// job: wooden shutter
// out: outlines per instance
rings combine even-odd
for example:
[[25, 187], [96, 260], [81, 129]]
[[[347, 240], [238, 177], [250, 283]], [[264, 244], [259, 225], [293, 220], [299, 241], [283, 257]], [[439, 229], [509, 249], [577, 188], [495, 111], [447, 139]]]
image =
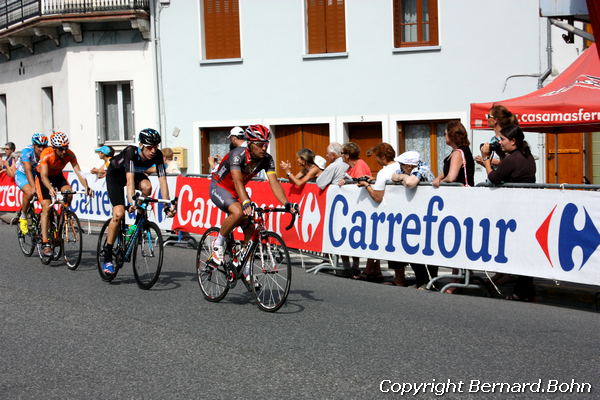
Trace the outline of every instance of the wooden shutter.
[[288, 161], [292, 163], [292, 172], [298, 172], [299, 168], [296, 162], [297, 157], [296, 152], [303, 148], [309, 148], [319, 155], [324, 157], [329, 143], [329, 124], [312, 124], [308, 125], [282, 125], [275, 127], [276, 159], [278, 177], [287, 178], [284, 171], [279, 166], [280, 161]]
[[307, 15], [308, 45], [308, 54], [318, 54], [340, 52], [346, 52], [345, 23], [345, 0], [306, 0]]
[[239, 15], [239, 5], [238, 0], [203, 0], [204, 6], [203, 10], [204, 24], [204, 35], [205, 59], [216, 59], [237, 58], [241, 57], [240, 46]]
[[373, 154], [369, 158], [366, 154], [366, 151], [382, 142], [382, 127], [381, 123], [353, 123], [348, 125], [349, 141], [356, 143], [360, 148], [360, 156], [368, 165], [374, 177], [381, 168]]

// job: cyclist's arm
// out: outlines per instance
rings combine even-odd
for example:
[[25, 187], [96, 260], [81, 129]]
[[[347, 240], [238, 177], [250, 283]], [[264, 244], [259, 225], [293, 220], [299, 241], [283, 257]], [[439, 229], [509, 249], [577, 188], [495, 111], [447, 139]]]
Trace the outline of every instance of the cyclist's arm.
[[283, 189], [277, 177], [276, 171], [267, 171], [267, 178], [269, 182], [272, 191], [275, 196], [280, 202], [282, 204], [287, 204], [287, 198]]
[[23, 165], [26, 177], [29, 184], [33, 188], [35, 188], [35, 182], [32, 171], [31, 163], [27, 161], [22, 161], [22, 165]]
[[88, 183], [85, 177], [84, 177], [78, 164], [76, 161], [72, 161], [71, 163], [74, 171], [80, 181], [84, 186], [87, 192], [88, 191], [90, 190]]
[[42, 183], [48, 190], [51, 195], [54, 196], [54, 189], [48, 177], [48, 165], [45, 163], [41, 163], [39, 164], [40, 168], [40, 178]]
[[133, 197], [135, 193], [135, 173], [131, 172], [126, 172], [126, 181], [127, 195], [127, 199], [129, 204], [133, 204]]

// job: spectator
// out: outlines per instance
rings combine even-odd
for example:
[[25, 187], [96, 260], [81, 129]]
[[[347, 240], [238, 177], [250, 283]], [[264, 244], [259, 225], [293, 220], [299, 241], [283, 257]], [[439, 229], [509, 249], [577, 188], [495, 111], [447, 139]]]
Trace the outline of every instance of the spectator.
[[100, 160], [102, 160], [101, 164], [97, 167], [92, 168], [90, 172], [96, 175], [100, 179], [106, 177], [106, 170], [108, 167], [110, 160], [114, 155], [114, 149], [110, 146], [103, 145], [95, 150], [98, 155]]
[[[494, 105], [487, 115], [486, 113], [488, 126], [489, 127], [494, 129], [495, 135], [491, 138], [489, 143], [480, 145], [480, 149], [487, 145], [485, 152], [488, 153], [492, 161], [492, 168], [495, 169], [499, 165], [501, 160], [504, 158], [505, 154], [501, 149], [499, 142], [500, 134], [501, 129], [509, 125], [518, 125], [518, 120], [516, 116], [505, 107], [501, 105]], [[483, 158], [479, 155], [475, 157], [475, 161], [479, 164], [485, 167]], [[495, 153], [498, 157], [497, 158], [493, 157]]]
[[311, 149], [303, 148], [296, 153], [297, 157], [297, 162], [302, 169], [295, 175], [291, 173], [291, 163], [288, 161], [281, 161], [280, 166], [285, 172], [289, 180], [297, 187], [301, 187], [310, 180], [314, 179], [324, 171], [315, 164], [315, 154]]
[[[420, 154], [415, 151], [408, 151], [398, 156], [395, 160], [400, 164], [400, 169], [392, 175], [392, 181], [401, 183], [408, 188], [414, 188], [421, 182], [430, 182], [435, 178], [426, 163], [420, 160]], [[416, 287], [420, 288], [427, 284], [430, 279], [437, 276], [438, 266], [424, 266], [426, 265], [411, 262], [410, 265], [414, 272], [416, 280]], [[394, 269], [395, 273], [394, 280], [388, 284], [396, 286], [406, 286], [405, 273], [405, 268], [407, 263], [402, 262], [390, 261], [389, 264], [390, 269]]]
[[166, 169], [165, 171], [167, 174], [176, 175], [180, 175], [181, 173], [180, 169], [179, 168], [178, 163], [173, 160], [173, 154], [174, 154], [172, 149], [167, 147], [162, 149], [163, 156]]
[[330, 163], [317, 178], [316, 182], [320, 189], [324, 189], [332, 183], [337, 183], [344, 178], [349, 166], [342, 158], [342, 146], [338, 143], [331, 143], [327, 148], [327, 152], [326, 157]]
[[233, 128], [232, 128], [228, 137], [230, 141], [230, 150], [233, 150], [234, 148], [241, 147], [247, 147], [247, 144], [245, 138], [244, 131], [241, 127], [237, 126]]
[[[381, 143], [368, 151], [374, 155], [377, 161], [383, 167], [378, 173], [374, 184], [366, 181], [360, 181], [356, 183], [360, 187], [365, 187], [368, 194], [376, 203], [381, 203], [384, 197], [386, 182], [391, 179], [393, 175], [398, 169], [399, 165], [394, 159], [395, 152], [391, 145], [387, 143]], [[352, 278], [355, 279], [378, 282], [382, 282], [383, 278], [380, 267], [380, 260], [368, 259], [366, 265], [365, 272]]]
[[[365, 161], [359, 158], [360, 154], [360, 148], [356, 143], [350, 142], [342, 145], [342, 158], [345, 163], [349, 165], [348, 169], [345, 177], [349, 179], [363, 177], [371, 177], [371, 171]], [[341, 256], [343, 266], [346, 272], [344, 275], [357, 276], [360, 274], [359, 264], [360, 266], [360, 257], [352, 257], [352, 265], [350, 266], [350, 256]], [[339, 181], [339, 186], [345, 184], [345, 180], [343, 179]], [[377, 260], [368, 259], [367, 263], [373, 263]]]
[[[524, 133], [517, 125], [510, 125], [503, 128], [500, 132], [500, 145], [506, 156], [499, 165], [497, 169], [493, 170], [489, 156], [490, 152], [485, 152], [485, 145], [482, 149], [482, 156], [488, 177], [489, 181], [495, 184], [503, 182], [508, 183], [514, 182], [521, 183], [535, 183], [536, 177], [536, 167], [534, 158], [527, 143], [524, 139]], [[506, 299], [516, 300], [531, 301], [534, 296], [535, 290], [532, 277], [522, 276], [518, 276], [516, 285], [513, 294]], [[503, 277], [494, 277], [495, 282]]]
[[6, 173], [9, 177], [14, 177], [15, 173], [15, 169], [17, 157], [14, 153], [16, 148], [14, 142], [7, 142], [4, 148], [5, 153], [4, 158], [0, 159], [0, 167], [1, 165], [0, 173]]
[[462, 123], [458, 121], [452, 121], [447, 124], [445, 135], [446, 144], [452, 148], [452, 152], [443, 160], [443, 171], [438, 177], [433, 180], [432, 185], [439, 188], [441, 182], [458, 182], [468, 186], [474, 186], [474, 160], [470, 148], [470, 144], [466, 130]]

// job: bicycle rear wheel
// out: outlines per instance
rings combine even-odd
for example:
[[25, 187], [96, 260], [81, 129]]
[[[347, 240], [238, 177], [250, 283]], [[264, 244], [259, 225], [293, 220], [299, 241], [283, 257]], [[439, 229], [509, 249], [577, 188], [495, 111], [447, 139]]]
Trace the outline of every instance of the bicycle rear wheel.
[[63, 250], [63, 256], [68, 268], [72, 270], [76, 270], [80, 263], [82, 255], [82, 236], [81, 225], [78, 216], [71, 212], [65, 210], [65, 214], [61, 230]]
[[99, 275], [103, 281], [110, 282], [115, 278], [119, 270], [123, 264], [122, 236], [121, 224], [119, 228], [113, 248], [112, 258], [115, 270], [115, 274], [104, 274], [102, 266], [104, 259], [104, 251], [108, 234], [108, 227], [112, 219], [108, 219], [103, 225], [99, 235], [97, 247], [97, 254], [96, 258]]
[[282, 238], [277, 234], [273, 232], [265, 232], [262, 236], [260, 243], [256, 246], [249, 260], [251, 264], [251, 269], [250, 267], [252, 287], [256, 296], [258, 309], [269, 312], [274, 312], [281, 308], [285, 302], [289, 293], [291, 282], [292, 271], [290, 258], [288, 250]]
[[213, 226], [205, 232], [199, 241], [196, 259], [196, 269], [199, 286], [206, 300], [213, 302], [219, 302], [225, 297], [229, 289], [227, 278], [227, 274], [224, 263], [220, 266], [216, 266], [209, 261], [212, 253], [213, 243], [219, 233], [219, 228]]
[[50, 208], [48, 216], [48, 232], [47, 236], [53, 252], [51, 256], [44, 255], [42, 251], [44, 247], [38, 248], [39, 252], [41, 261], [44, 265], [48, 265], [51, 261], [55, 261], [59, 259], [61, 254], [62, 247], [60, 241], [60, 234], [58, 228], [58, 216], [54, 208]]
[[26, 214], [26, 218], [28, 223], [28, 233], [24, 235], [21, 231], [19, 222], [16, 226], [18, 239], [20, 248], [23, 254], [28, 257], [32, 255], [35, 249], [36, 241], [36, 233], [37, 231], [35, 215], [32, 209], [33, 208], [29, 208]]
[[143, 227], [139, 229], [137, 241], [132, 257], [132, 263], [135, 278], [139, 287], [146, 290], [151, 288], [155, 284], [159, 277], [163, 261], [163, 241], [160, 229], [155, 223], [147, 221]]

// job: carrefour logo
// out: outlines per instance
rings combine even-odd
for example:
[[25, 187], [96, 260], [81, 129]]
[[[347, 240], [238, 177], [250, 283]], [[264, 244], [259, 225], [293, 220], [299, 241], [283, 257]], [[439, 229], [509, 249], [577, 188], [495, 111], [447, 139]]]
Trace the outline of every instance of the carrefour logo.
[[[310, 242], [318, 229], [319, 225], [322, 223], [321, 218], [321, 214], [316, 196], [312, 193], [308, 193], [307, 195], [303, 196], [299, 204], [300, 208], [302, 211], [302, 218], [296, 221], [295, 228], [297, 235], [306, 243]], [[298, 226], [300, 223], [300, 231]]]
[[557, 257], [561, 268], [565, 271], [570, 271], [577, 267], [577, 270], [581, 270], [600, 244], [600, 234], [586, 208], [581, 206], [583, 213], [581, 213], [577, 205], [569, 202], [562, 210], [560, 216], [556, 213], [557, 205], [553, 208], [538, 229], [535, 236], [542, 250], [553, 268]]

